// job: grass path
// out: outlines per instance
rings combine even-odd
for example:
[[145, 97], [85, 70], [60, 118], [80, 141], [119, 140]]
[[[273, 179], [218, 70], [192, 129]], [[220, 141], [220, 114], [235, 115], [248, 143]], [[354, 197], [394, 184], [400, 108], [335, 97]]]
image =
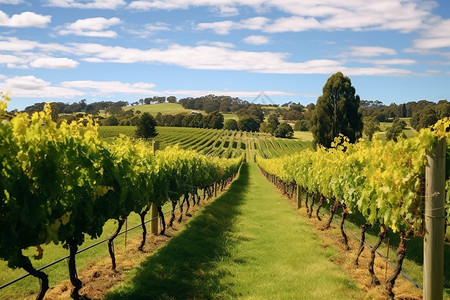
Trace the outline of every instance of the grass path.
[[332, 262], [338, 255], [336, 250], [331, 247], [324, 249], [320, 244], [316, 235], [287, 202], [263, 177], [258, 170], [256, 164], [244, 164], [239, 179], [233, 183], [228, 192], [207, 207], [190, 222], [185, 230], [136, 269], [130, 272], [130, 279], [105, 298], [110, 299], [232, 299], [236, 298], [257, 299], [340, 299], [363, 298], [362, 293], [344, 270]]

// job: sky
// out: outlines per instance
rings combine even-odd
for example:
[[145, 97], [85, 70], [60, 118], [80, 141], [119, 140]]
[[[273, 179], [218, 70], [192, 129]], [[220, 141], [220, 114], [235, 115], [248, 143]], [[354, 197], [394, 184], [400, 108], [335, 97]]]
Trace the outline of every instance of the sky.
[[37, 102], [60, 102], [71, 103], [85, 98], [88, 103], [96, 101], [122, 101], [135, 102], [142, 98], [157, 96], [196, 97], [209, 94], [233, 96], [252, 102], [281, 104], [291, 101], [302, 104], [315, 103], [328, 77], [339, 71], [350, 78], [357, 94], [364, 100], [378, 100], [387, 105], [425, 99], [431, 101], [450, 100], [450, 1], [391, 0], [150, 0], [0, 0], [0, 92], [9, 93], [12, 99], [8, 109], [20, 109]]

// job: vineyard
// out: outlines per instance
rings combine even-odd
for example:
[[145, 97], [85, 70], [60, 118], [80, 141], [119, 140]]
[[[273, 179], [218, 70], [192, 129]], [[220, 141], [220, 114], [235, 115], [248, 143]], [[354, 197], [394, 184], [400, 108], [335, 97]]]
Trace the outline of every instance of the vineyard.
[[[393, 289], [396, 280], [401, 271], [407, 249], [406, 242], [411, 236], [422, 237], [429, 233], [425, 229], [426, 217], [439, 218], [440, 235], [438, 239], [442, 243], [444, 239], [444, 215], [448, 225], [450, 218], [450, 203], [448, 190], [450, 186], [449, 169], [440, 176], [447, 178], [447, 182], [442, 181], [443, 188], [447, 189], [447, 197], [441, 206], [437, 204], [425, 213], [425, 208], [430, 204], [425, 204], [425, 170], [429, 162], [427, 158], [440, 141], [445, 140], [449, 126], [449, 120], [443, 120], [430, 129], [422, 130], [417, 137], [384, 144], [380, 142], [350, 144], [346, 138], [342, 136], [335, 139], [332, 149], [319, 148], [317, 151], [307, 150], [299, 154], [279, 158], [265, 159], [257, 156], [257, 162], [265, 176], [292, 198], [296, 192], [299, 207], [305, 205], [310, 218], [314, 213], [320, 221], [320, 209], [325, 205], [330, 208], [330, 216], [323, 228], [329, 228], [336, 212], [340, 209], [342, 217], [340, 225], [342, 236], [346, 249], [349, 250], [347, 235], [344, 230], [344, 223], [349, 214], [357, 213], [366, 221], [361, 227], [361, 241], [354, 264], [358, 265], [358, 259], [365, 247], [365, 232], [373, 226], [379, 228], [378, 240], [371, 250], [371, 260], [367, 269], [372, 278], [372, 285], [380, 285], [381, 281], [374, 272], [375, 253], [389, 231], [399, 234], [400, 240], [397, 250], [397, 267], [385, 283], [390, 298], [394, 297]], [[439, 265], [443, 265], [443, 251], [430, 254], [434, 256], [441, 256]], [[426, 192], [432, 197], [439, 197], [432, 193]], [[444, 192], [440, 192], [442, 199], [444, 198]], [[439, 179], [427, 178], [431, 181]], [[450, 148], [444, 149], [448, 153]]]
[[[226, 158], [238, 157], [245, 154], [249, 161], [253, 161], [256, 155], [267, 158], [276, 157], [301, 151], [307, 148], [311, 148], [312, 143], [309, 141], [304, 141], [297, 139], [288, 139], [276, 138], [269, 135], [260, 133], [225, 130], [178, 127], [157, 127], [158, 136], [155, 139], [160, 142], [160, 148], [163, 149], [169, 146], [179, 145], [180, 148], [192, 150], [208, 156], [216, 156]], [[118, 137], [120, 133], [130, 136], [134, 135], [135, 127], [131, 126], [100, 126], [99, 131], [100, 137], [110, 139]]]
[[0, 232], [0, 256], [12, 268], [21, 268], [40, 280], [41, 287], [36, 299], [42, 299], [49, 287], [47, 274], [34, 268], [29, 258], [23, 255], [23, 250], [35, 246], [42, 257], [42, 246], [53, 242], [69, 249], [68, 261], [70, 280], [74, 287], [70, 295], [75, 299], [80, 298], [79, 291], [83, 283], [78, 279], [76, 265], [76, 253], [86, 237], [97, 238], [102, 234], [104, 224], [111, 219], [117, 220], [117, 229], [108, 242], [113, 269], [116, 269], [113, 241], [121, 229], [128, 215], [133, 212], [139, 214], [142, 222], [143, 238], [140, 248], [145, 246], [146, 230], [144, 220], [151, 207], [158, 214], [162, 223], [161, 235], [166, 228], [161, 207], [167, 202], [172, 202], [172, 216], [168, 225], [172, 226], [175, 216], [174, 212], [177, 202], [182, 198], [187, 202], [191, 197], [194, 204], [199, 204], [203, 190], [203, 199], [217, 193], [217, 189], [229, 184], [241, 165], [243, 156], [227, 160], [216, 158], [208, 158], [195, 152], [172, 148], [154, 153], [148, 143], [141, 141], [133, 141], [128, 138], [119, 138], [112, 143], [106, 144], [98, 139], [97, 128], [89, 119], [58, 125], [52, 121], [50, 107], [46, 106], [45, 111], [32, 114], [19, 114], [9, 121], [0, 123], [1, 149], [9, 149], [0, 153], [2, 164], [0, 185], [2, 194], [0, 226], [4, 229]]
[[[258, 133], [212, 129], [159, 127], [156, 142], [132, 139], [136, 127], [98, 127], [88, 118], [70, 124], [63, 122], [59, 125], [52, 120], [50, 107], [46, 106], [45, 111], [32, 114], [18, 114], [0, 123], [0, 138], [1, 150], [0, 205], [0, 262], [13, 269], [21, 268], [40, 281], [40, 290], [36, 293], [37, 299], [43, 299], [47, 291], [56, 281], [49, 281], [49, 276], [34, 264], [49, 252], [68, 253], [67, 258], [72, 299], [81, 299], [80, 290], [83, 284], [77, 273], [78, 252], [91, 238], [93, 247], [98, 240], [105, 239], [113, 271], [117, 266], [113, 242], [128, 223], [139, 229], [132, 235], [139, 241], [139, 250], [144, 252], [148, 244], [146, 223], [160, 221], [160, 231], [153, 233], [163, 235], [176, 221], [175, 209], [180, 208], [179, 221], [185, 208], [213, 198], [233, 182], [245, 159], [251, 163], [245, 169], [256, 170], [256, 162], [261, 173], [284, 194], [297, 202], [297, 208], [305, 208], [307, 217], [316, 217], [322, 231], [335, 226], [337, 213], [342, 217], [337, 226], [340, 230], [343, 251], [349, 252], [349, 230], [360, 228], [359, 245], [354, 256], [354, 264], [359, 266], [360, 254], [370, 252], [370, 263], [365, 268], [371, 286], [385, 285], [387, 297], [395, 298], [394, 287], [405, 266], [413, 273], [411, 281], [418, 287], [428, 278], [422, 275], [422, 257], [423, 240], [427, 238], [430, 218], [440, 219], [442, 229], [450, 220], [450, 193], [446, 193], [445, 203], [430, 210], [425, 199], [430, 196], [426, 176], [430, 165], [429, 156], [448, 136], [449, 120], [442, 120], [433, 127], [420, 131], [417, 136], [388, 142], [377, 141], [352, 144], [343, 136], [338, 137], [330, 149], [320, 148], [313, 150], [310, 143], [295, 139], [281, 139]], [[221, 209], [219, 214], [232, 218], [231, 211], [245, 221], [238, 208], [229, 205], [245, 205], [250, 217], [258, 209], [258, 216], [253, 225], [245, 224], [253, 230], [239, 233], [234, 239], [259, 240], [258, 248], [270, 249], [272, 241], [277, 239], [278, 218], [268, 204], [274, 197], [268, 188], [259, 196], [257, 186], [265, 185], [258, 180], [251, 184], [241, 181], [235, 193], [229, 195], [227, 209]], [[384, 280], [375, 269], [375, 259], [389, 235], [396, 248], [396, 263]], [[304, 231], [291, 223], [286, 223], [279, 243], [299, 239], [288, 228], [297, 228], [295, 232]], [[206, 220], [196, 234], [207, 231], [220, 216], [205, 215]], [[266, 242], [263, 226], [265, 216], [273, 224], [272, 237]], [[440, 286], [449, 295], [449, 270], [441, 263], [445, 277]], [[443, 175], [446, 190], [450, 189], [450, 168]], [[297, 244], [284, 256], [296, 259]], [[223, 232], [219, 245], [233, 241]], [[231, 264], [237, 262], [225, 250], [224, 259]], [[432, 253], [436, 257], [450, 255], [446, 245], [443, 253]], [[242, 203], [236, 197], [248, 198], [254, 204]], [[0, 117], [4, 117], [5, 102], [1, 102]], [[259, 200], [264, 199], [264, 209], [259, 208]], [[170, 213], [167, 223], [163, 208]], [[272, 279], [278, 273], [267, 272]], [[257, 239], [252, 237], [257, 232], [262, 236]], [[252, 185], [251, 195], [245, 194]], [[162, 151], [155, 151], [157, 143]], [[385, 247], [389, 254], [389, 241]], [[443, 152], [450, 152], [448, 145]], [[211, 259], [215, 259], [214, 248]], [[430, 197], [437, 197], [434, 191]], [[291, 214], [289, 222], [295, 219]]]

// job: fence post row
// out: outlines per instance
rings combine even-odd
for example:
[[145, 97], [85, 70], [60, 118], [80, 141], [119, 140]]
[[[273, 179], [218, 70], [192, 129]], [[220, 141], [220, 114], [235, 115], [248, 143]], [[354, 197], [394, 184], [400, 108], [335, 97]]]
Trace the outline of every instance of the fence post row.
[[427, 157], [428, 163], [425, 173], [426, 182], [425, 199], [424, 226], [425, 231], [424, 238], [423, 278], [423, 299], [428, 300], [438, 300], [443, 299], [444, 261], [445, 215], [445, 178], [446, 156], [446, 139], [442, 138], [433, 148]]

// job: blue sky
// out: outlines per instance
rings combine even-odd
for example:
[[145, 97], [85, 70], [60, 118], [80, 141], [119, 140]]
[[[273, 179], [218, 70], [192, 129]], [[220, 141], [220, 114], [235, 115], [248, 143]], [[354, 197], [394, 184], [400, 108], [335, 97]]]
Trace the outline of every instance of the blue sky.
[[234, 96], [251, 101], [263, 91], [274, 103], [293, 101], [304, 104], [315, 103], [328, 77], [339, 70], [349, 77], [361, 99], [382, 101], [386, 104], [426, 99], [432, 101], [450, 98], [450, 1], [388, 0], [308, 0], [142, 0], [138, 1], [124, 0], [0, 0], [0, 91], [9, 92], [12, 99], [9, 109], [21, 109], [35, 102], [50, 101], [72, 102], [87, 98], [87, 102], [123, 100], [133, 102], [145, 97], [174, 95], [178, 98], [210, 94]]

